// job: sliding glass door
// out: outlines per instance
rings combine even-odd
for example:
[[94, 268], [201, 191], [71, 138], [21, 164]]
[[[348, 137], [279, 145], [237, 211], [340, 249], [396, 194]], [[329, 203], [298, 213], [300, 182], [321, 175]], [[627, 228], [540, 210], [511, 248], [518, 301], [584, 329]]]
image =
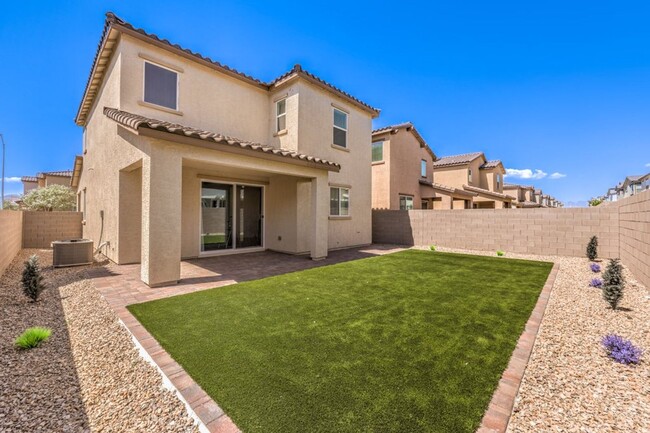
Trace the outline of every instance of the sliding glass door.
[[263, 246], [263, 187], [255, 186], [209, 182], [203, 181], [201, 187], [201, 251], [206, 252]]

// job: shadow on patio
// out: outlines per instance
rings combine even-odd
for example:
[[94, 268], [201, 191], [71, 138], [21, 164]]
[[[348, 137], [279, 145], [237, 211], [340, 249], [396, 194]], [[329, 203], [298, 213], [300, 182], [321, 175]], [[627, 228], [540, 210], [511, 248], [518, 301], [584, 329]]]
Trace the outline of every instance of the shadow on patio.
[[143, 302], [251, 280], [369, 257], [395, 252], [403, 249], [392, 245], [372, 245], [368, 246], [331, 251], [326, 259], [314, 262], [307, 256], [298, 256], [269, 251], [219, 256], [185, 260], [181, 262], [181, 280], [175, 285], [151, 288], [140, 280], [140, 264], [122, 265], [109, 264], [103, 267], [96, 267], [89, 271], [89, 275], [94, 281], [96, 287], [113, 308], [120, 308], [130, 304]]

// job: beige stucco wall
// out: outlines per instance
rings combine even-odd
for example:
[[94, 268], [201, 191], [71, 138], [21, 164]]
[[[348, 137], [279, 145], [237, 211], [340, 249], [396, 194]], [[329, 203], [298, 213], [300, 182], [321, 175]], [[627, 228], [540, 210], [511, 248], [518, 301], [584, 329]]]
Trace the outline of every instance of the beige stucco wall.
[[[373, 201], [372, 208], [380, 208], [399, 209], [399, 195], [413, 196], [413, 204], [415, 209], [421, 209], [423, 186], [419, 183], [420, 179], [432, 182], [433, 177], [432, 172], [433, 157], [419, 142], [411, 132], [403, 128], [394, 134], [386, 133], [374, 137], [373, 141], [384, 140], [384, 164], [372, 163]], [[426, 177], [421, 177], [421, 160], [426, 160]], [[423, 190], [429, 195], [433, 194], [433, 190]], [[440, 204], [434, 204], [434, 208]]]
[[56, 185], [62, 185], [70, 187], [70, 183], [71, 179], [70, 177], [56, 176], [46, 175], [45, 178], [45, 186]]
[[23, 181], [23, 194], [25, 194], [34, 189], [38, 188], [38, 182], [27, 182]]
[[21, 248], [22, 240], [22, 234], [23, 212], [6, 210], [0, 210], [0, 278], [7, 267], [12, 261]]
[[[498, 166], [493, 168], [487, 169], [480, 169], [480, 183], [479, 187], [494, 192], [503, 193], [503, 175], [506, 173], [502, 166]], [[497, 189], [496, 181], [497, 175], [501, 175], [501, 181]]]

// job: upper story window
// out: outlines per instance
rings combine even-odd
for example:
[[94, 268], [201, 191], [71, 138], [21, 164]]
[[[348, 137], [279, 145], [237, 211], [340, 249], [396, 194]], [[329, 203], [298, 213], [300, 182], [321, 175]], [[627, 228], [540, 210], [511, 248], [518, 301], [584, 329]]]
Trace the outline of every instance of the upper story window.
[[468, 169], [468, 184], [471, 184], [472, 182], [472, 169], [470, 169], [472, 168]]
[[347, 140], [348, 118], [348, 114], [338, 109], [334, 108], [333, 111], [333, 144], [343, 147], [347, 147]]
[[422, 159], [421, 162], [421, 177], [425, 178], [427, 177], [427, 173], [426, 160]]
[[276, 102], [276, 132], [282, 131], [286, 129], [286, 97]]
[[178, 83], [178, 74], [170, 69], [145, 61], [144, 76], [144, 101], [153, 104], [175, 110], [177, 109]]
[[501, 174], [496, 173], [496, 189], [499, 190], [500, 190], [501, 178]]
[[349, 216], [349, 212], [350, 196], [348, 188], [334, 187], [330, 187], [330, 216]]
[[378, 162], [383, 161], [383, 146], [384, 142], [382, 141], [377, 141], [372, 143], [372, 162]]

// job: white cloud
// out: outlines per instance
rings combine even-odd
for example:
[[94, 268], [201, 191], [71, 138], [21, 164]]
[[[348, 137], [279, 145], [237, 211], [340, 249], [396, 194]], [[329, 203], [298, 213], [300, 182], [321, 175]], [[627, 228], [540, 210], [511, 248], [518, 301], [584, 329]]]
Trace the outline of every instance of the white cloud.
[[21, 178], [19, 177], [5, 177], [5, 182], [10, 183], [16, 183], [21, 181]]
[[549, 179], [560, 179], [565, 177], [568, 175], [561, 173], [557, 172], [553, 172], [549, 177]]
[[506, 177], [509, 177], [523, 179], [542, 179], [546, 177], [547, 173], [541, 170], [537, 169], [533, 170], [529, 169], [506, 169]]
[[646, 167], [650, 167], [650, 163], [646, 163], [645, 166]]

